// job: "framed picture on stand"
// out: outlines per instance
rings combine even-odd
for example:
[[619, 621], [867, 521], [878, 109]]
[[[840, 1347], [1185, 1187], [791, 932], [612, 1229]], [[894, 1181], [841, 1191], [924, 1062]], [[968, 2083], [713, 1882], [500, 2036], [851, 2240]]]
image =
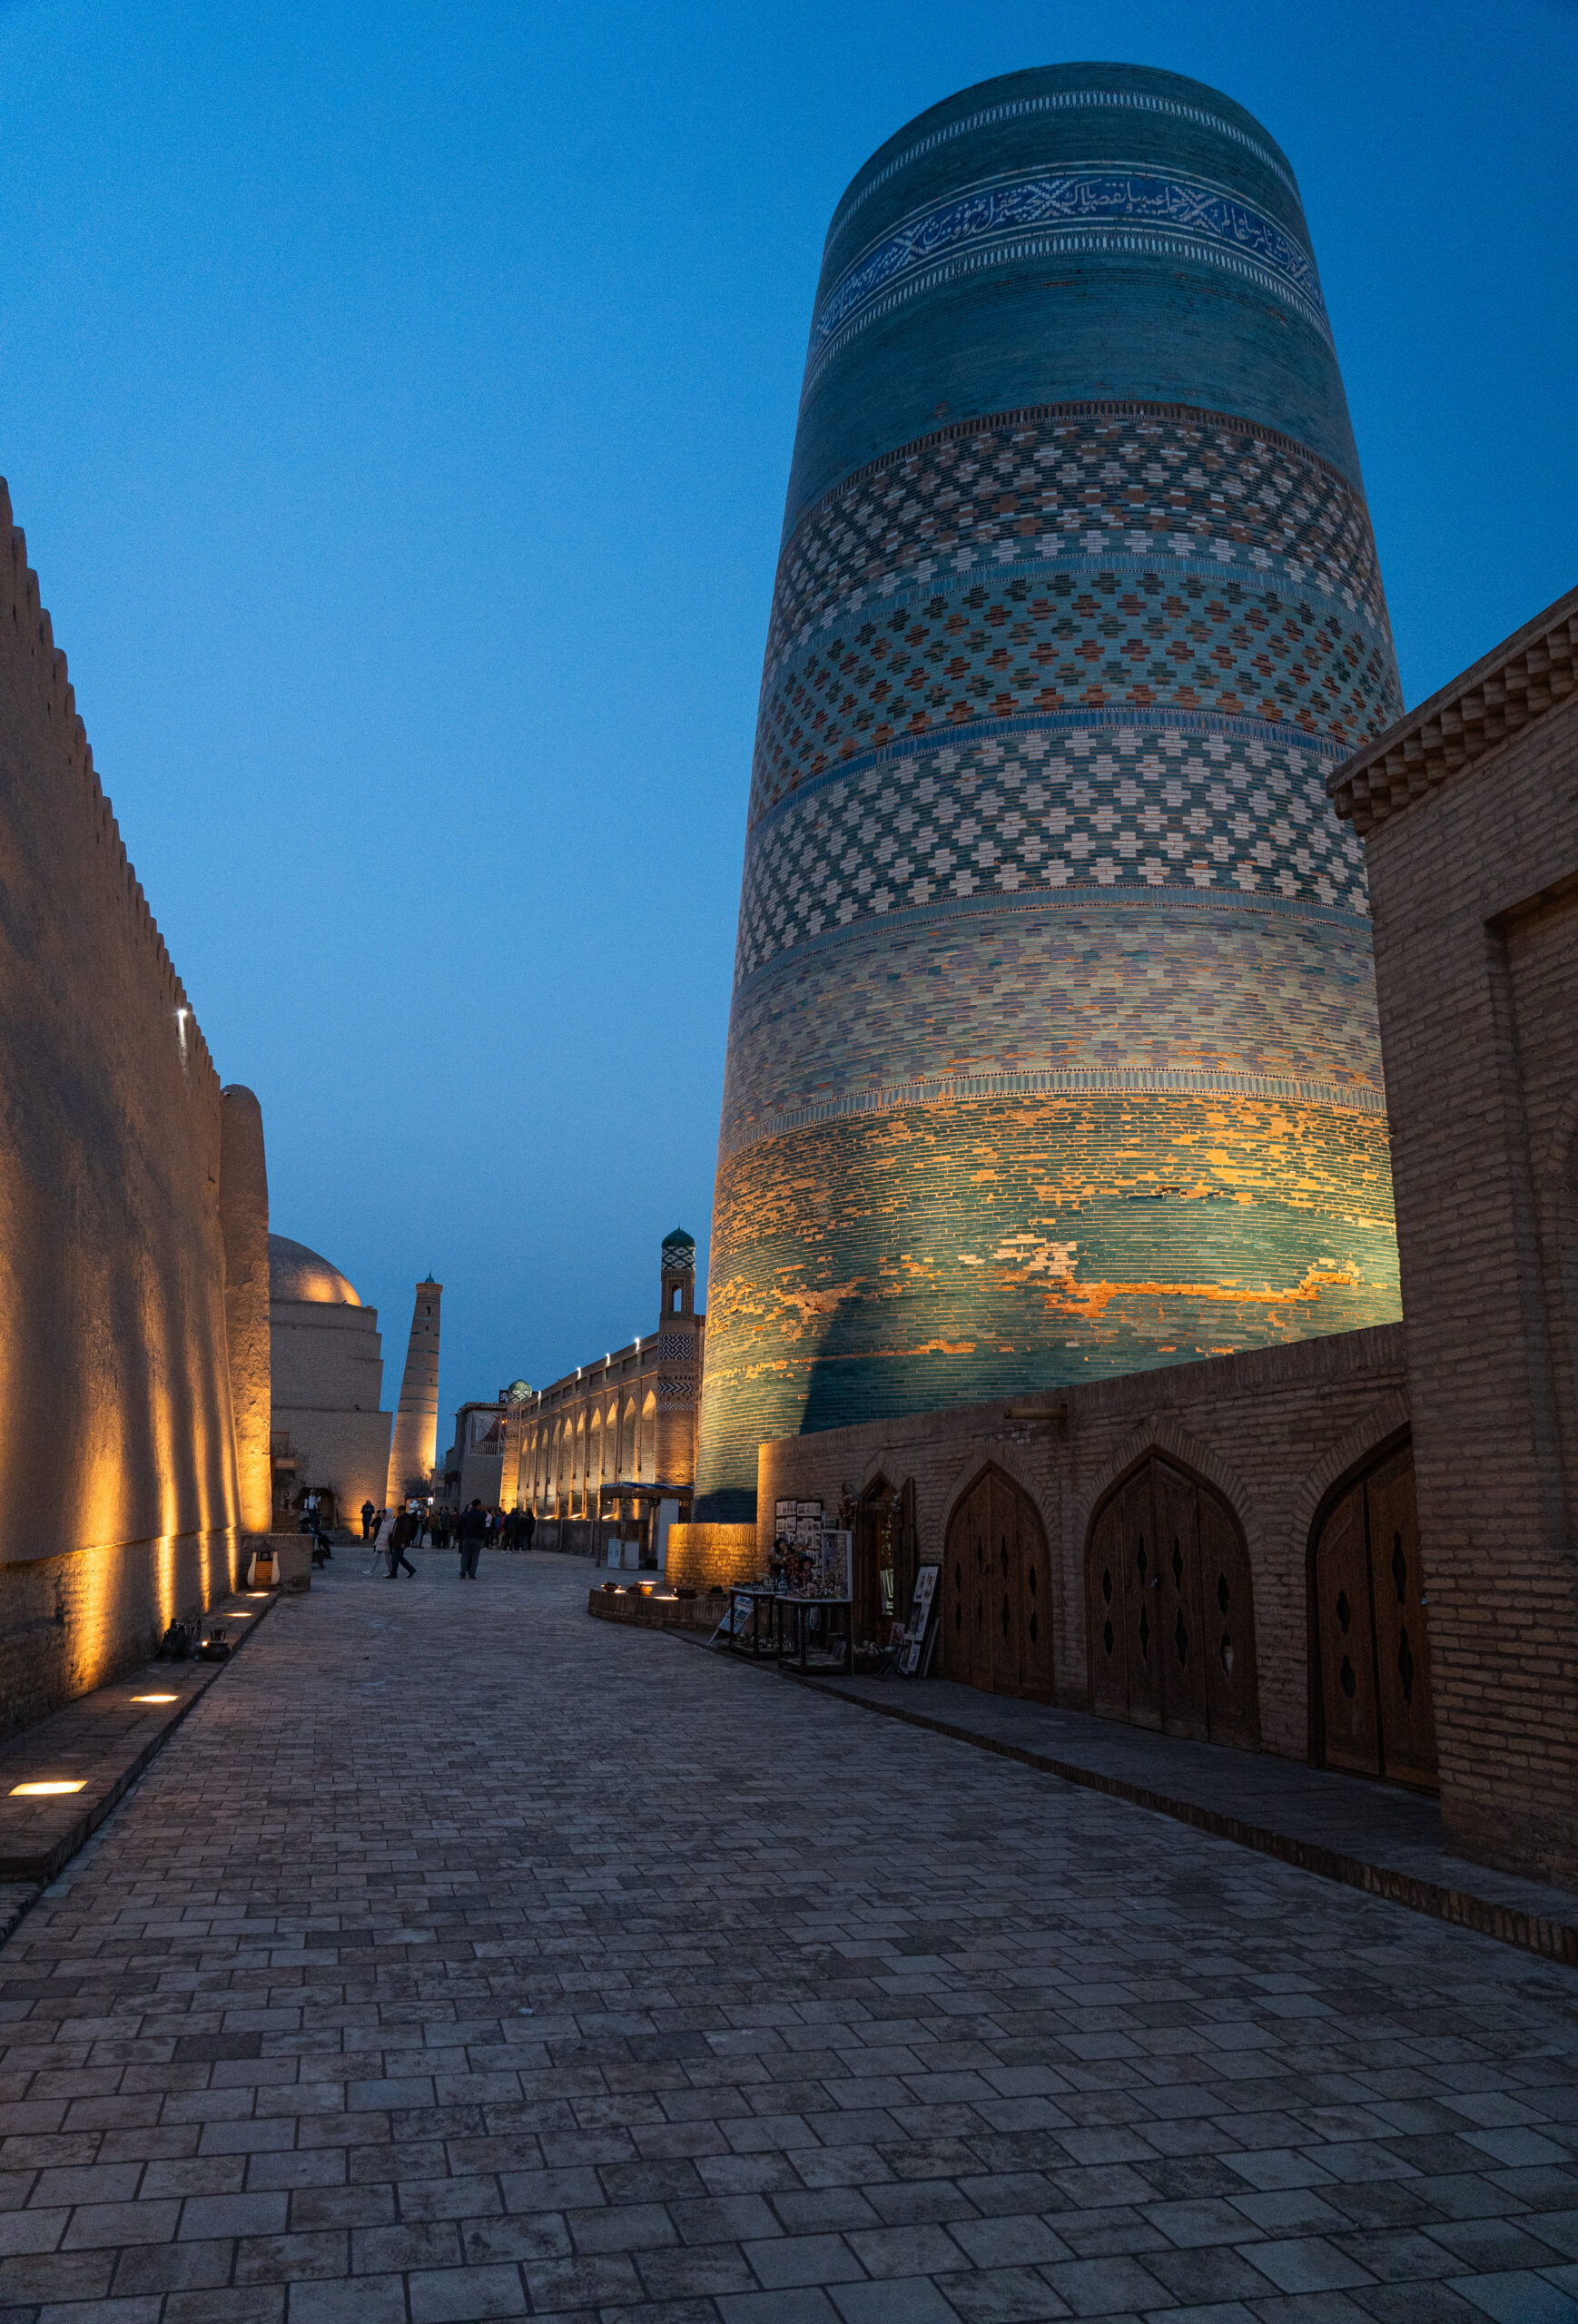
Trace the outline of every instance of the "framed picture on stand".
[[911, 1679], [921, 1674], [923, 1655], [929, 1667], [935, 1597], [940, 1571], [940, 1562], [922, 1562], [917, 1569], [911, 1616], [899, 1662], [900, 1675]]

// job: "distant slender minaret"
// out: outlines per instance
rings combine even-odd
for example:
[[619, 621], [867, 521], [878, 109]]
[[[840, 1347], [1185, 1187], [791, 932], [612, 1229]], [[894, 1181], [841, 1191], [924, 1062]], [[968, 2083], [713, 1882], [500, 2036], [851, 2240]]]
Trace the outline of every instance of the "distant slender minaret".
[[441, 1285], [429, 1276], [417, 1284], [411, 1327], [400, 1393], [393, 1427], [386, 1500], [391, 1507], [406, 1497], [408, 1488], [427, 1481], [436, 1456]]

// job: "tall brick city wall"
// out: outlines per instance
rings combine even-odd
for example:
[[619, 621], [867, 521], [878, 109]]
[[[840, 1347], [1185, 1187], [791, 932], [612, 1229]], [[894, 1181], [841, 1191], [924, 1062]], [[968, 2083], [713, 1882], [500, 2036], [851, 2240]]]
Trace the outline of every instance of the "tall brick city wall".
[[1220, 92], [1148, 68], [1077, 64], [1021, 72], [958, 94], [904, 127], [856, 175], [833, 219], [817, 290], [760, 697], [715, 1200], [696, 1514], [713, 1521], [751, 1517], [760, 1440], [1386, 1322], [1399, 1311], [1363, 852], [1330, 811], [1326, 773], [1401, 708], [1388, 620], [1331, 330], [1293, 172], [1261, 125]]
[[1070, 1387], [1051, 1396], [960, 1407], [765, 1443], [760, 1449], [759, 1508], [769, 1512], [777, 1497], [820, 1499], [830, 1512], [882, 1477], [895, 1490], [914, 1482], [919, 1556], [941, 1558], [951, 1517], [989, 1462], [1007, 1472], [1032, 1499], [1047, 1533], [1053, 1586], [1053, 1649], [1057, 1700], [1080, 1708], [1090, 1701], [1083, 1566], [1092, 1514], [1110, 1487], [1149, 1451], [1184, 1463], [1216, 1487], [1237, 1514], [1249, 1549], [1263, 1747], [1287, 1758], [1306, 1758], [1310, 1746], [1307, 1591], [1313, 1522], [1333, 1487], [1408, 1427], [1403, 1328], [1394, 1324]]
[[1421, 1536], [1428, 1599], [1444, 1817], [1458, 1843], [1491, 1859], [1578, 1876], [1578, 591], [1573, 592], [1344, 767], [1334, 782], [1338, 805], [1364, 832], [1376, 913], [1376, 963], [1393, 1149]]
[[222, 1105], [219, 1080], [100, 787], [65, 668], [0, 485], [0, 1723], [15, 1727], [104, 1678], [151, 1644], [167, 1620], [233, 1587], [238, 1493], [228, 1366], [221, 1204]]

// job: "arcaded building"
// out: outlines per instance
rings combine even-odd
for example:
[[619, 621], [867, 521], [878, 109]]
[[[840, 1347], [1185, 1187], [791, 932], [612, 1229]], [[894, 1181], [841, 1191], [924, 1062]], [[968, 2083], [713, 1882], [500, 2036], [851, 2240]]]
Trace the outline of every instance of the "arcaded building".
[[[607, 1554], [612, 1541], [620, 1541], [619, 1561], [664, 1567], [669, 1526], [692, 1518], [706, 1317], [695, 1307], [695, 1244], [687, 1231], [678, 1227], [664, 1239], [660, 1255], [660, 1304], [656, 1329], [555, 1381], [519, 1409], [518, 1504], [535, 1512], [539, 1547]], [[509, 1463], [506, 1457], [501, 1500], [508, 1490]]]
[[1025, 72], [963, 92], [902, 129], [860, 171], [833, 216], [817, 290], [761, 693], [715, 1189], [696, 1515], [750, 1519], [761, 1441], [1388, 1323], [1399, 1314], [1396, 1251], [1363, 852], [1327, 799], [1327, 775], [1403, 707], [1362, 480], [1310, 237], [1287, 159], [1244, 109], [1200, 84], [1136, 67], [1071, 65]]

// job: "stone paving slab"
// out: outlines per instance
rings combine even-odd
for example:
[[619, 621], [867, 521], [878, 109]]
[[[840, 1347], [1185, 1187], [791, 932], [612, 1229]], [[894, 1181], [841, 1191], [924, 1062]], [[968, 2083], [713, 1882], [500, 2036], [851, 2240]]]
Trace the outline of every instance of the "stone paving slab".
[[801, 1679], [871, 1710], [1008, 1756], [1068, 1780], [1176, 1818], [1316, 1873], [1572, 1965], [1578, 1965], [1578, 1894], [1474, 1864], [1449, 1849], [1438, 1802], [1428, 1796], [1281, 1758], [1165, 1736], [1089, 1715], [991, 1694], [952, 1681], [827, 1678]]
[[[54, 1876], [93, 1833], [228, 1664], [148, 1661], [0, 1743], [0, 1935], [15, 1921], [15, 1908], [6, 1921], [8, 1888], [26, 1895]], [[262, 1622], [275, 1600], [270, 1592], [239, 1592], [219, 1600], [203, 1618], [203, 1632], [222, 1626], [233, 1650]], [[78, 1791], [45, 1797], [16, 1795], [14, 1786], [39, 1780], [75, 1780], [84, 1787]]]
[[476, 1583], [432, 1569], [396, 1584], [337, 1569], [269, 1622], [0, 1953], [0, 2324], [418, 2324], [523, 2315], [576, 2324], [1018, 2324], [1072, 2316], [1201, 2324], [1437, 2324], [1578, 2316], [1578, 1974], [994, 1755], [585, 1614], [586, 1571], [574, 1561], [486, 1554]]

